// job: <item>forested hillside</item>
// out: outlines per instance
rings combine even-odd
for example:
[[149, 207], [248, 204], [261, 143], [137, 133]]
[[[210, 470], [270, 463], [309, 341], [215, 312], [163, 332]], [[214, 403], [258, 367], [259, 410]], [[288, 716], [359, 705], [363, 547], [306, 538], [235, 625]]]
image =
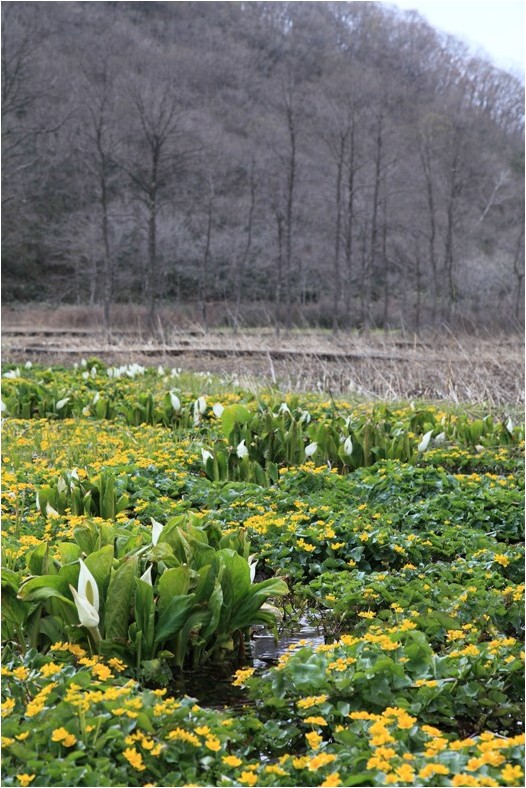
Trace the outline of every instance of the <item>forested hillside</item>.
[[32, 300], [101, 305], [108, 324], [113, 303], [130, 301], [145, 304], [152, 325], [160, 304], [193, 304], [199, 320], [237, 326], [262, 323], [284, 326], [309, 324], [335, 328], [458, 326], [516, 329], [523, 322], [524, 238], [524, 114], [522, 81], [469, 52], [458, 40], [435, 32], [419, 15], [376, 2], [6, 2], [2, 3], [3, 302]]

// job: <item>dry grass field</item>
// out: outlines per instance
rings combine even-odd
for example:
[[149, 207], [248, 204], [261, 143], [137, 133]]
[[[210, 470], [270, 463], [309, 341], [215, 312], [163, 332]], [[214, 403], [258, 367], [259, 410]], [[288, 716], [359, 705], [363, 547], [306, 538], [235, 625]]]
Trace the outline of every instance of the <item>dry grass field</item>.
[[392, 400], [421, 398], [462, 403], [482, 403], [493, 406], [522, 406], [524, 399], [524, 341], [522, 335], [460, 336], [448, 331], [423, 333], [419, 336], [401, 332], [371, 332], [368, 336], [355, 331], [337, 334], [319, 330], [294, 330], [277, 337], [273, 328], [251, 329], [236, 332], [227, 328], [205, 332], [196, 324], [176, 325], [173, 312], [160, 312], [159, 331], [154, 339], [144, 331], [136, 314], [123, 308], [116, 316], [114, 329], [109, 336], [102, 330], [98, 314], [84, 307], [63, 307], [56, 309], [33, 307], [2, 310], [2, 358], [5, 363], [33, 363], [69, 365], [94, 355], [109, 364], [139, 363], [145, 365], [164, 365], [236, 378], [244, 387], [253, 384], [276, 385], [286, 390], [322, 390], [333, 394]]

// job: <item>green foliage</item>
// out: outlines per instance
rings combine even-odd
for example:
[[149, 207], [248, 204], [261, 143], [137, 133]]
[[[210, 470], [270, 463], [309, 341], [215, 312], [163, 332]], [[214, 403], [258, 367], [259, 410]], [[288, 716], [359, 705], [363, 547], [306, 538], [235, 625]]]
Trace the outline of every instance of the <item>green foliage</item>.
[[[18, 629], [24, 636], [27, 622], [38, 608], [39, 614], [37, 636], [32, 632], [32, 645], [42, 648], [52, 639], [69, 639], [85, 645], [91, 644], [107, 656], [119, 655], [138, 667], [161, 656], [178, 668], [188, 665], [195, 667], [211, 659], [220, 659], [240, 648], [254, 625], [261, 624], [275, 628], [276, 611], [267, 605], [268, 600], [289, 593], [283, 580], [273, 578], [257, 583], [253, 583], [248, 558], [249, 545], [244, 532], [222, 536], [217, 530], [208, 529], [217, 544], [209, 544], [206, 529], [195, 525], [195, 517], [190, 514], [171, 518], [165, 525], [155, 544], [141, 539], [131, 552], [121, 553], [122, 531], [112, 525], [89, 523], [74, 530], [75, 543], [61, 542], [53, 560], [44, 545], [37, 547], [27, 558], [32, 577], [19, 586], [16, 573], [6, 573], [9, 629], [18, 636]], [[79, 585], [79, 550], [85, 555], [85, 565], [92, 574], [98, 590], [99, 643], [90, 626], [80, 626], [71, 589]], [[26, 604], [26, 609], [20, 609], [19, 600]], [[19, 591], [15, 599], [12, 591]]]

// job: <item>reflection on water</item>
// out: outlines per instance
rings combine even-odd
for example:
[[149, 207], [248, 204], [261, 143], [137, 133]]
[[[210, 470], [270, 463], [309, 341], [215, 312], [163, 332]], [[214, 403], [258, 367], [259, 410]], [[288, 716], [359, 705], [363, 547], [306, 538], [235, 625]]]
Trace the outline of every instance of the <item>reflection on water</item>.
[[[169, 687], [169, 692], [175, 696], [187, 695], [194, 698], [202, 706], [215, 708], [253, 706], [253, 702], [247, 699], [247, 690], [232, 685], [233, 672], [242, 665], [230, 665], [203, 666], [193, 671], [185, 671], [175, 676]], [[251, 640], [251, 648], [243, 664], [255, 667], [257, 672], [261, 673], [276, 663], [281, 655], [293, 645], [305, 640], [314, 646], [324, 644], [324, 639], [317, 629], [303, 621], [299, 629], [283, 633], [277, 643], [272, 635], [262, 628], [254, 631]]]

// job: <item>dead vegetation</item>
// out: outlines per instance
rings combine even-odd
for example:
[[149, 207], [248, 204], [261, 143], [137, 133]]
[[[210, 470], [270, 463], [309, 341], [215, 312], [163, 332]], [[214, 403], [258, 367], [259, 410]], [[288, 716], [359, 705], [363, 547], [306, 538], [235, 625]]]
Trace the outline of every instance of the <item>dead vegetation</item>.
[[342, 395], [392, 400], [403, 399], [445, 400], [455, 403], [483, 403], [493, 406], [521, 406], [524, 401], [524, 344], [520, 335], [504, 335], [489, 337], [458, 336], [446, 331], [418, 337], [401, 332], [360, 334], [354, 331], [335, 335], [326, 332], [310, 330], [293, 331], [278, 338], [272, 329], [249, 330], [236, 333], [229, 329], [215, 329], [205, 334], [197, 325], [176, 326], [168, 320], [160, 323], [158, 335], [154, 340], [130, 321], [127, 328], [121, 323], [109, 336], [93, 325], [93, 315], [83, 310], [82, 318], [72, 307], [49, 312], [42, 310], [2, 311], [3, 362], [69, 365], [93, 355], [110, 364], [124, 364], [132, 361], [146, 365], [162, 365], [232, 377], [247, 387], [255, 384], [274, 385], [287, 390], [317, 390]]

